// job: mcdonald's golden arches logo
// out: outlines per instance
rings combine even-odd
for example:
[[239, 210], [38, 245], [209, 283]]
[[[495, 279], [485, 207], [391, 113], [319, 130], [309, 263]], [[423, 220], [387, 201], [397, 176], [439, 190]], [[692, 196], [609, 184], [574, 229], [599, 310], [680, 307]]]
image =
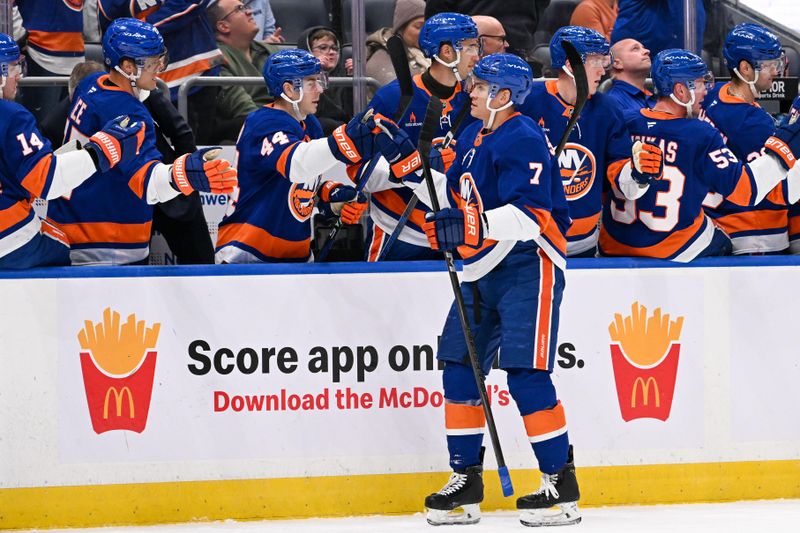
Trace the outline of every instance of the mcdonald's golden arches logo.
[[102, 322], [94, 323], [90, 320], [84, 320], [84, 328], [79, 331], [78, 340], [81, 348], [80, 360], [88, 407], [93, 429], [98, 434], [113, 430], [129, 430], [141, 433], [146, 426], [152, 391], [157, 354], [155, 350], [161, 324], [155, 323], [149, 328], [142, 319], [137, 321], [135, 314], [129, 315], [124, 323], [120, 323], [120, 314], [107, 307], [103, 312]]
[[661, 308], [656, 308], [649, 317], [646, 307], [635, 301], [631, 307], [631, 314], [627, 316], [617, 313], [609, 326], [611, 356], [619, 405], [623, 420], [628, 421], [640, 418], [653, 418], [665, 421], [669, 418], [675, 388], [680, 349], [680, 338], [684, 317], [678, 316], [672, 321], [669, 314], [662, 314]]

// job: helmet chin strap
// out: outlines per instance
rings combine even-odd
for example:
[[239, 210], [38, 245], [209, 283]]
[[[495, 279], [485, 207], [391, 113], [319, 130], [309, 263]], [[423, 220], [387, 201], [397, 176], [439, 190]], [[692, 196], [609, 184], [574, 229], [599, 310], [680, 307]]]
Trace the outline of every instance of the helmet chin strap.
[[753, 81], [749, 81], [745, 79], [739, 71], [738, 68], [734, 68], [733, 71], [739, 79], [748, 85], [751, 91], [755, 98], [759, 97], [761, 93], [757, 90], [756, 86], [759, 76], [760, 70], [754, 68], [755, 76]]
[[695, 91], [693, 87], [688, 87], [691, 95], [691, 99], [688, 103], [680, 102], [673, 92], [669, 96], [676, 104], [684, 106], [687, 114], [686, 118], [693, 118], [693, 113], [692, 108], [694, 104], [696, 99], [695, 95]]
[[456, 49], [456, 57], [454, 61], [450, 63], [447, 63], [440, 58], [437, 54], [433, 56], [436, 61], [442, 65], [451, 69], [453, 72], [458, 82], [462, 82], [463, 80], [461, 75], [457, 68], [461, 58], [460, 51]]
[[299, 97], [295, 100], [293, 100], [287, 96], [285, 92], [280, 93], [281, 98], [290, 103], [297, 119], [301, 121], [305, 120], [306, 116], [300, 112], [299, 105], [303, 97], [303, 90], [301, 86], [298, 90], [299, 92]]
[[[127, 73], [117, 65], [113, 68], [125, 78], [130, 82], [134, 94], [140, 101], [144, 101], [141, 97], [140, 90], [137, 85], [137, 81], [141, 76], [142, 72], [142, 68], [137, 64], [137, 72], [135, 76]], [[143, 98], [146, 99], [147, 95]], [[148, 93], [149, 96], [149, 90]]]
[[490, 115], [485, 128], [491, 131], [493, 128], [495, 118], [497, 112], [507, 109], [513, 105], [513, 101], [510, 100], [504, 105], [499, 108], [492, 108], [490, 105], [490, 101], [494, 99], [495, 96], [491, 96], [491, 91], [490, 96], [486, 98], [485, 105], [486, 109], [490, 111]]
[[561, 68], [573, 81], [574, 84], [575, 80], [575, 79], [573, 74], [571, 70], [567, 68], [566, 64], [563, 64]]

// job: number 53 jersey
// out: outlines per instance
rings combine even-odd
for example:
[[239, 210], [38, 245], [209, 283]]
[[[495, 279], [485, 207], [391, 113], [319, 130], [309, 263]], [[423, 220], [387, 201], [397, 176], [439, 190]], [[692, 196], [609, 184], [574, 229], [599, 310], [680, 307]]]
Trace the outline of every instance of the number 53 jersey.
[[[602, 255], [651, 257], [687, 262], [698, 256], [711, 243], [715, 226], [703, 212], [702, 203], [708, 192], [716, 192], [738, 205], [753, 205], [756, 199], [757, 179], [763, 172], [740, 161], [725, 145], [719, 131], [701, 120], [682, 118], [662, 112], [642, 108], [639, 115], [632, 115], [627, 125], [633, 139], [660, 146], [664, 157], [664, 173], [662, 179], [651, 181], [646, 191], [638, 199], [627, 199], [620, 189], [619, 176], [609, 178], [611, 189], [605, 200], [599, 246]], [[767, 198], [779, 198], [783, 193], [779, 185], [769, 192]]]

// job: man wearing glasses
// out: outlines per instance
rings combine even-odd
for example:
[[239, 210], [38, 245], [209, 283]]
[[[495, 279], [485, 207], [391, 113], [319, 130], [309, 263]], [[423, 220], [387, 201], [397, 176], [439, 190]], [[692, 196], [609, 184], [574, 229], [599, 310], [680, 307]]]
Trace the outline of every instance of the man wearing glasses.
[[520, 109], [522, 113], [528, 115], [543, 128], [552, 146], [557, 146], [573, 110], [577, 92], [571, 66], [560, 43], [565, 40], [571, 43], [581, 55], [584, 61], [590, 97], [558, 160], [565, 193], [573, 222], [567, 234], [567, 255], [571, 257], [594, 257], [597, 248], [598, 228], [602, 205], [602, 190], [606, 175], [615, 175], [630, 157], [631, 143], [622, 115], [605, 95], [597, 93], [597, 89], [611, 62], [609, 43], [598, 31], [577, 26], [565, 26], [555, 33], [550, 44], [552, 67], [559, 70], [558, 80], [535, 82], [532, 91]]
[[472, 17], [477, 26], [482, 49], [481, 58], [496, 53], [505, 53], [509, 47], [505, 31], [500, 21], [494, 17], [482, 15], [476, 15]]

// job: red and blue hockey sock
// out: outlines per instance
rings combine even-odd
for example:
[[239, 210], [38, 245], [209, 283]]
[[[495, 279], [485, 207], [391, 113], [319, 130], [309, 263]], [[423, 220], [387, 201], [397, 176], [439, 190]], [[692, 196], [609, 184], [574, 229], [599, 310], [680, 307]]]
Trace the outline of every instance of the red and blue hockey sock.
[[443, 372], [443, 382], [445, 397], [445, 420], [448, 448], [450, 456], [450, 466], [455, 471], [464, 471], [467, 467], [480, 464], [480, 453], [485, 425], [485, 417], [478, 390], [472, 370], [469, 366], [457, 363], [447, 362]]
[[520, 369], [509, 369], [507, 379], [510, 392], [516, 403], [523, 420], [527, 435], [539, 464], [539, 469], [544, 473], [553, 474], [561, 470], [567, 461], [569, 444], [566, 421], [563, 407], [557, 397], [549, 372], [539, 370], [518, 368]]

